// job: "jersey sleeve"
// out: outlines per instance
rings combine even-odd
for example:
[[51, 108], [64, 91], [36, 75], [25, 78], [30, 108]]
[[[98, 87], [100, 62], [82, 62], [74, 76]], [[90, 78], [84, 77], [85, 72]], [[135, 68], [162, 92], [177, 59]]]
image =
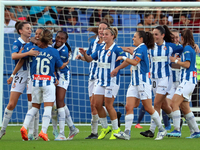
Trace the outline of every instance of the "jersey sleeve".
[[142, 61], [143, 57], [144, 53], [143, 53], [145, 49], [141, 47], [138, 49], [137, 50], [135, 56], [136, 58], [136, 56], [140, 58]]
[[118, 58], [118, 56], [126, 56], [125, 52], [121, 49], [123, 48], [117, 47], [117, 50], [116, 48], [115, 52]]
[[191, 47], [189, 46], [185, 46], [184, 49], [184, 53], [185, 61], [190, 61], [191, 63]]
[[17, 52], [18, 53], [20, 49], [20, 48], [17, 43], [16, 41], [12, 46], [12, 53], [16, 53]]
[[63, 63], [60, 57], [59, 53], [55, 48], [54, 53], [55, 59], [55, 63], [56, 67], [60, 68], [63, 64]]
[[173, 43], [169, 43], [169, 44], [173, 51], [172, 54], [179, 53], [180, 55], [183, 51], [183, 46], [178, 44]]
[[89, 48], [86, 53], [88, 54], [86, 55], [91, 55], [92, 53], [92, 49], [94, 41], [92, 41], [89, 46]]
[[97, 60], [98, 58], [98, 51], [100, 50], [96, 51], [92, 54], [91, 55], [92, 59]]

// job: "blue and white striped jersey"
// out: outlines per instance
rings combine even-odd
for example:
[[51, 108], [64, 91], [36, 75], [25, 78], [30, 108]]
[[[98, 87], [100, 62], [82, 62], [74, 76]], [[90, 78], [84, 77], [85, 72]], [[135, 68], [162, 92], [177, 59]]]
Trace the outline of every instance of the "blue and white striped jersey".
[[[105, 43], [104, 42], [100, 44], [98, 44], [99, 39], [97, 35], [96, 39], [92, 40], [90, 44], [89, 48], [86, 53], [88, 54], [86, 55], [91, 55], [92, 54], [97, 50], [99, 46], [103, 46], [101, 45]], [[89, 76], [89, 80], [97, 79], [97, 61], [93, 60], [94, 61], [90, 62], [89, 70], [90, 72]]]
[[180, 74], [181, 70], [179, 69], [171, 68], [172, 70], [172, 78], [173, 82], [179, 82], [180, 80]]
[[[57, 48], [58, 51], [61, 59], [63, 63], [68, 61], [69, 57], [69, 52], [68, 48], [65, 44], [65, 42], [61, 47]], [[59, 81], [60, 76], [61, 77], [64, 77], [64, 80], [69, 80], [70, 78], [70, 71], [68, 66], [64, 67], [66, 68], [60, 69], [58, 68], [56, 71], [57, 77]], [[55, 45], [55, 41], [52, 45], [54, 47]]]
[[32, 46], [25, 50], [22, 52], [27, 52], [28, 50], [28, 49], [35, 48], [35, 50], [39, 51], [40, 52], [38, 56], [36, 57], [32, 57], [32, 62], [30, 65], [31, 68], [30, 69], [31, 77], [33, 81], [33, 86], [36, 87], [40, 87], [47, 86], [53, 83], [55, 83], [55, 74], [54, 76], [55, 69], [55, 65], [56, 67], [60, 67], [64, 64], [63, 63], [61, 59], [57, 50], [51, 47], [43, 48], [45, 49], [40, 48], [37, 46]]
[[162, 45], [158, 45], [155, 43], [154, 49], [150, 51], [151, 63], [151, 77], [154, 78], [161, 78], [172, 75], [171, 68], [169, 64], [170, 64], [170, 60], [169, 58], [172, 54], [173, 53], [181, 53], [183, 49], [182, 46], [167, 42], [164, 41]]
[[196, 54], [194, 49], [189, 45], [185, 46], [182, 54], [181, 59], [182, 62], [189, 61], [190, 61], [190, 67], [188, 68], [181, 67], [181, 83], [183, 80], [184, 79], [193, 83], [194, 84], [198, 83], [197, 82], [197, 71], [195, 66], [196, 64]]
[[[18, 53], [22, 47], [24, 47], [26, 44], [21, 38], [20, 36], [13, 44], [12, 47], [12, 53]], [[26, 71], [28, 66], [27, 65], [27, 60], [25, 57], [25, 61], [23, 65], [20, 69], [19, 72], [22, 71]], [[16, 63], [17, 64], [19, 60], [14, 60], [15, 64], [16, 67]]]
[[132, 72], [131, 81], [131, 85], [136, 85], [143, 84], [143, 82], [145, 82], [149, 84], [151, 84], [150, 78], [149, 65], [148, 50], [147, 46], [143, 43], [139, 45], [134, 51], [133, 55], [133, 59], [137, 59], [136, 56], [140, 58], [141, 60], [136, 66], [132, 66]]
[[99, 47], [99, 50], [98, 50], [91, 55], [91, 56], [94, 60], [98, 60], [98, 70], [97, 77], [98, 81], [97, 84], [101, 86], [108, 86], [119, 85], [120, 81], [120, 70], [117, 75], [118, 76], [112, 77], [110, 75], [110, 74], [115, 68], [121, 64], [121, 61], [118, 61], [116, 62], [117, 57], [120, 56], [126, 56], [123, 50], [118, 46], [114, 43], [113, 43], [108, 50], [105, 50], [106, 45], [102, 46]]

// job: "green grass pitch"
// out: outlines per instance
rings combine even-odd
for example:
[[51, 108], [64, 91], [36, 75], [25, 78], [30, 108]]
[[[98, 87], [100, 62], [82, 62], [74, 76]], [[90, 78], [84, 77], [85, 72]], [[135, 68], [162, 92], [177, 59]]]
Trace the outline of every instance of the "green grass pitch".
[[[50, 141], [46, 142], [41, 139], [37, 141], [22, 141], [20, 131], [20, 127], [13, 127], [9, 126], [7, 129], [6, 134], [0, 141], [0, 150], [130, 150], [186, 150], [200, 150], [200, 139], [186, 139], [186, 137], [190, 135], [188, 126], [183, 126], [182, 134], [182, 138], [172, 138], [164, 137], [164, 139], [160, 141], [155, 141], [154, 138], [147, 138], [140, 135], [141, 131], [149, 130], [149, 126], [146, 126], [142, 129], [136, 129], [132, 126], [131, 138], [129, 141], [121, 140], [109, 140], [110, 133], [102, 140], [95, 140], [97, 139], [89, 140], [85, 140], [84, 138], [89, 135], [91, 130], [90, 126], [77, 126], [81, 132], [77, 135], [76, 135], [72, 141], [55, 141], [52, 132], [52, 127], [50, 126], [48, 130], [48, 134]], [[68, 127], [66, 127], [65, 131], [66, 136], [69, 134]], [[124, 125], [121, 128], [122, 132], [124, 129]], [[99, 133], [101, 128], [99, 127]]]

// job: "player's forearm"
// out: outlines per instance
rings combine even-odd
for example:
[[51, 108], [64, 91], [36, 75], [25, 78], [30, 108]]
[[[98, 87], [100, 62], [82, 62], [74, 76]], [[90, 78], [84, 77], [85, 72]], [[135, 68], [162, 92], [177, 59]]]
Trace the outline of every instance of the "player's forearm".
[[12, 74], [15, 75], [20, 69], [23, 65], [24, 63], [24, 59], [20, 59], [15, 67], [15, 69], [14, 69]]
[[27, 52], [25, 53], [14, 53], [12, 54], [12, 58], [13, 60], [17, 60], [22, 58], [28, 56], [29, 53]]
[[88, 56], [85, 52], [84, 57], [85, 61], [90, 62], [94, 59], [90, 56]]

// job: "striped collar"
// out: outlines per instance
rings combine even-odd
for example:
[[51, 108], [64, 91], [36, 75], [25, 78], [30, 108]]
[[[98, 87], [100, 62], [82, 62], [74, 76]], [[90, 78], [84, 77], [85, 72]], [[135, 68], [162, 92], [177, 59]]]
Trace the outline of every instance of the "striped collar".
[[[108, 50], [112, 50], [115, 45], [115, 42], [112, 42], [114, 43], [110, 46]], [[103, 50], [105, 50], [106, 45], [106, 43], [102, 49]]]

